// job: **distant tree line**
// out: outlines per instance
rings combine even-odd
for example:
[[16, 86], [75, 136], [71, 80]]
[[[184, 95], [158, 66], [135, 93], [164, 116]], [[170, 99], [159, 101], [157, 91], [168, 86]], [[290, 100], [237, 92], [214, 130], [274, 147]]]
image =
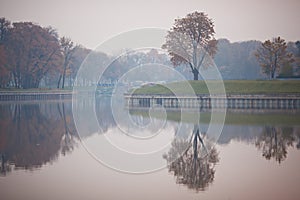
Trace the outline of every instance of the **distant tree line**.
[[[212, 57], [220, 72], [224, 79], [272, 79], [278, 77], [288, 77], [299, 76], [300, 62], [300, 41], [286, 43], [283, 38], [278, 37], [264, 42], [256, 41], [235, 42], [233, 43], [226, 39], [214, 40], [214, 27], [212, 21], [205, 13], [194, 12], [181, 19], [176, 19], [174, 25], [169, 31], [163, 48], [169, 52], [169, 56], [154, 49], [145, 52], [125, 50], [129, 52], [115, 60], [115, 57], [101, 52], [96, 52], [75, 44], [70, 38], [64, 37], [59, 37], [55, 29], [51, 27], [41, 27], [40, 25], [30, 22], [18, 22], [12, 23], [4, 18], [0, 18], [0, 88], [36, 88], [40, 87], [49, 88], [59, 88], [72, 87], [78, 70], [85, 58], [89, 55], [89, 58], [85, 64], [90, 70], [110, 65], [104, 74], [104, 79], [112, 81], [116, 80], [132, 67], [147, 63], [158, 63], [176, 67], [177, 70], [182, 73], [189, 79], [198, 79], [199, 70], [209, 64], [209, 60], [204, 57], [208, 55]], [[89, 85], [97, 83], [98, 80], [91, 80], [87, 75], [85, 80], [78, 80], [83, 85]], [[184, 52], [178, 50], [185, 48]]]
[[254, 53], [261, 44], [261, 42], [257, 41], [252, 41], [236, 42], [232, 43], [226, 39], [219, 39], [217, 47], [218, 49], [217, 53], [214, 58], [215, 62], [219, 69], [221, 74], [224, 79], [258, 79], [263, 78], [260, 72], [260, 67], [256, 60]]

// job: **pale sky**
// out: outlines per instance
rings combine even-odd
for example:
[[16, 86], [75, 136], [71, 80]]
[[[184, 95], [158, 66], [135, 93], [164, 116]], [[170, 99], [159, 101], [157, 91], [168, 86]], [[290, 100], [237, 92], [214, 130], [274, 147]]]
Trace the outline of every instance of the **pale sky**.
[[198, 11], [203, 11], [214, 21], [216, 34], [216, 38], [226, 38], [233, 42], [237, 41], [252, 40], [265, 40], [273, 37], [280, 36], [289, 41], [293, 41], [300, 40], [300, 28], [299, 24], [300, 18], [300, 0], [82, 0], [0, 0], [0, 17], [4, 17], [11, 21], [32, 21], [44, 26], [52, 26], [57, 29], [60, 36], [67, 36], [77, 43], [85, 46], [89, 48], [93, 48], [109, 38], [120, 33], [134, 29], [149, 27], [156, 27], [168, 29], [172, 26], [175, 18], [182, 17], [191, 12]]

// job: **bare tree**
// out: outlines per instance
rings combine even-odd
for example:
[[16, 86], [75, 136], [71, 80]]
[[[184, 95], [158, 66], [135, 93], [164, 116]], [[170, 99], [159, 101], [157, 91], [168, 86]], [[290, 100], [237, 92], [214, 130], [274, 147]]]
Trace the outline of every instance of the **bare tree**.
[[166, 37], [166, 41], [162, 48], [167, 50], [171, 58], [171, 62], [176, 66], [183, 64], [187, 65], [190, 68], [195, 80], [198, 80], [199, 72], [200, 68], [204, 66], [204, 64], [207, 60], [207, 56], [214, 56], [217, 50], [217, 42], [214, 38], [215, 31], [214, 30], [214, 26], [212, 20], [208, 18], [208, 16], [202, 12], [196, 12], [188, 14], [185, 18], [176, 19], [174, 25], [168, 33]]

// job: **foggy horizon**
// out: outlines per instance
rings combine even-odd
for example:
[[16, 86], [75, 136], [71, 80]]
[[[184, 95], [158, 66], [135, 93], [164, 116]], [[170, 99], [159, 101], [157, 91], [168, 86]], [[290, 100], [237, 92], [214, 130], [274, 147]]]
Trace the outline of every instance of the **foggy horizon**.
[[212, 1], [189, 1], [188, 3], [181, 1], [150, 1], [108, 1], [104, 0], [98, 1], [89, 0], [76, 2], [68, 1], [45, 1], [27, 0], [19, 2], [14, 0], [10, 1], [2, 0], [0, 10], [1, 16], [13, 22], [24, 21], [31, 21], [44, 27], [51, 26], [56, 29], [61, 37], [64, 36], [70, 37], [73, 41], [88, 48], [94, 48], [106, 40], [121, 33], [136, 29], [151, 27], [155, 27], [165, 29], [171, 29], [175, 19], [183, 17], [192, 12], [197, 11], [206, 13], [213, 21], [215, 26], [215, 39], [225, 38], [233, 42], [256, 40], [262, 41], [279, 36], [283, 38], [287, 41], [294, 41], [299, 40], [300, 27], [296, 27], [300, 14], [296, 9], [300, 7], [300, 2], [295, 0], [281, 1], [275, 0], [253, 1], [239, 0], [221, 1], [214, 0]]

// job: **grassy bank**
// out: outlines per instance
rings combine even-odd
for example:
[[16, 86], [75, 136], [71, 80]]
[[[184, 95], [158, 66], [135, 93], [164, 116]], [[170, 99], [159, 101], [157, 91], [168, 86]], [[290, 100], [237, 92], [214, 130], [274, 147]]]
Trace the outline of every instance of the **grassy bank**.
[[[227, 94], [300, 94], [300, 80], [259, 80], [261, 81], [255, 80], [224, 80], [224, 86]], [[170, 95], [173, 93], [167, 88], [175, 89], [177, 94], [188, 94], [187, 83], [181, 82], [174, 82], [176, 83], [171, 83], [163, 85], [146, 86], [139, 88], [134, 91], [135, 94], [153, 94]], [[220, 88], [221, 82], [219, 81], [215, 81], [211, 80], [206, 82], [202, 81], [190, 81], [188, 82], [194, 90], [196, 94], [210, 94], [208, 93], [215, 94], [222, 93], [221, 86]], [[207, 86], [207, 85], [209, 84], [210, 93]]]

